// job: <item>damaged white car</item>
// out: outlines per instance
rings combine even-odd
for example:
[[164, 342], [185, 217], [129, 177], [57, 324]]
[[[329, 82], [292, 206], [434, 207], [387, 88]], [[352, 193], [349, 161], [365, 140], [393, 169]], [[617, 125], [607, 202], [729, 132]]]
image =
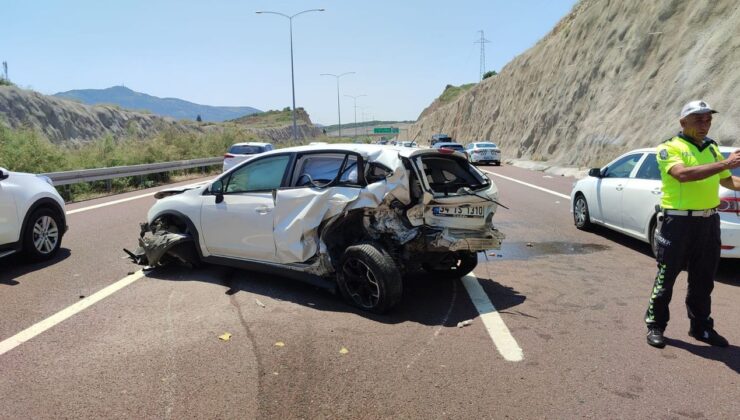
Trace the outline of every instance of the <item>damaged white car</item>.
[[461, 277], [476, 268], [478, 251], [500, 248], [504, 235], [493, 226], [492, 219], [498, 206], [496, 186], [488, 177], [471, 165], [463, 154], [449, 150], [415, 149], [355, 144], [334, 144], [296, 147], [271, 151], [242, 164], [209, 183], [196, 187], [165, 190], [154, 195], [159, 199], [148, 213], [148, 222], [142, 224], [140, 247], [130, 255], [140, 265], [158, 265], [173, 260], [194, 264], [205, 262], [263, 271], [313, 282], [339, 290], [348, 301], [363, 309], [379, 313], [387, 311], [401, 300], [403, 273], [422, 268], [433, 275], [450, 278]]

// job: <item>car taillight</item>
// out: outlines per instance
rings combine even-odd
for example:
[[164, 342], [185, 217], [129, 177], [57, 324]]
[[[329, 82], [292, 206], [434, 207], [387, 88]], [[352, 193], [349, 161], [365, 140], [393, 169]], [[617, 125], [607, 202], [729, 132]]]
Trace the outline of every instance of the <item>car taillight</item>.
[[740, 199], [732, 197], [726, 197], [720, 199], [720, 206], [716, 209], [720, 212], [726, 212], [735, 213], [740, 212]]
[[235, 157], [235, 156], [229, 153], [225, 153], [227, 154], [224, 154], [224, 159], [231, 158]]
[[474, 149], [471, 151], [475, 154], [481, 153], [483, 151], [478, 149]]
[[444, 148], [446, 147], [442, 147], [438, 149], [440, 153], [447, 154], [451, 154], [455, 152], [454, 149]]

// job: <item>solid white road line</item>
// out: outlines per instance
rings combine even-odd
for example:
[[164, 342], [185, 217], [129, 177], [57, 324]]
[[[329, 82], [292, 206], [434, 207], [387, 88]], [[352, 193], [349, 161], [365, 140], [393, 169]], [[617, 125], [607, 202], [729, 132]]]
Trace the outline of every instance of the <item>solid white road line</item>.
[[96, 209], [109, 206], [118, 204], [142, 198], [153, 196], [156, 192], [149, 193], [117, 200], [86, 207], [68, 211], [67, 210], [66, 215], [69, 215], [82, 212]]
[[[68, 215], [83, 212], [100, 208], [118, 204], [134, 200], [148, 197], [152, 196], [157, 192], [153, 192], [121, 199], [99, 204], [91, 206], [68, 211], [64, 214]], [[182, 186], [183, 188], [196, 187], [211, 180], [213, 178], [195, 183]], [[169, 187], [162, 190], [167, 189], [173, 187]]]
[[475, 276], [472, 272], [461, 279], [487, 330], [499, 352], [503, 356], [505, 360], [517, 362], [523, 360], [523, 352], [512, 335], [498, 312]]
[[512, 178], [495, 173], [488, 171], [483, 171], [492, 175], [514, 182], [533, 188], [539, 190], [570, 200], [570, 196], [563, 194], [528, 183]]
[[92, 305], [144, 277], [144, 271], [140, 270], [118, 281], [66, 308], [46, 319], [41, 321], [5, 340], [0, 343], [0, 355], [5, 353], [33, 338]]

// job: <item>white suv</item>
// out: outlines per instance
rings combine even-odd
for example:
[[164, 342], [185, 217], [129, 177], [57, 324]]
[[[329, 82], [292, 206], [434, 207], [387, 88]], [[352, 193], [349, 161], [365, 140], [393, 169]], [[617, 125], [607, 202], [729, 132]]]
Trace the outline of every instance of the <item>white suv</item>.
[[21, 251], [30, 259], [34, 261], [39, 261], [52, 258], [58, 251], [61, 245], [63, 234], [67, 231], [64, 202], [48, 177], [24, 173], [11, 172], [4, 168], [0, 168], [0, 258]]
[[385, 312], [400, 301], [402, 290], [402, 274], [421, 268], [436, 277], [458, 278], [472, 271], [477, 264], [479, 251], [499, 248], [504, 235], [494, 228], [492, 220], [498, 206], [496, 186], [486, 175], [468, 163], [464, 155], [449, 149], [418, 149], [377, 145], [335, 144], [295, 147], [266, 152], [243, 163], [211, 182], [198, 186], [160, 191], [142, 226], [139, 249], [129, 254], [138, 264], [157, 265], [173, 259], [196, 264], [201, 261], [277, 273], [338, 289], [350, 303], [372, 312]]
[[258, 154], [273, 150], [274, 148], [272, 144], [268, 143], [252, 142], [246, 143], [237, 143], [232, 145], [224, 155], [223, 166], [223, 172], [226, 172], [230, 169]]

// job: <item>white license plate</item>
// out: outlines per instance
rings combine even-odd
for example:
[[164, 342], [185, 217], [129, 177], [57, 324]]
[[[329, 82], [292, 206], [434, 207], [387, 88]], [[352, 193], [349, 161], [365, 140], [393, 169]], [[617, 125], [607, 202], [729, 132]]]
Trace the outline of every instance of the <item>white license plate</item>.
[[432, 208], [432, 213], [434, 216], [447, 217], [476, 218], [483, 218], [485, 209], [484, 206], [440, 206], [436, 206]]

